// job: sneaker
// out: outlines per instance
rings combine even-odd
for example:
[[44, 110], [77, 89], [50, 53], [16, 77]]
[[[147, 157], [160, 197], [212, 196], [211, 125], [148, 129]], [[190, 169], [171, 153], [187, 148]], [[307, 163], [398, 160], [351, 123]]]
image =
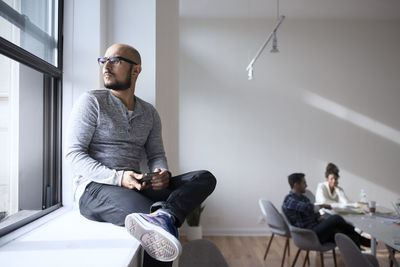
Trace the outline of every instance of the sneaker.
[[135, 237], [150, 256], [159, 261], [168, 262], [175, 260], [180, 255], [182, 248], [178, 238], [178, 232], [169, 215], [161, 213], [153, 215], [138, 213], [132, 213], [125, 218], [125, 227], [131, 235]]

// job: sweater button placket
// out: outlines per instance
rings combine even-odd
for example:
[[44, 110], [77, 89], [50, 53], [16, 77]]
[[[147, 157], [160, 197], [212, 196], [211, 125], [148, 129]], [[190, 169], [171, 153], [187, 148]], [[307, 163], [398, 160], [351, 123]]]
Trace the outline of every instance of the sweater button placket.
[[127, 134], [130, 134], [130, 121], [129, 114], [130, 113], [126, 112], [127, 124]]

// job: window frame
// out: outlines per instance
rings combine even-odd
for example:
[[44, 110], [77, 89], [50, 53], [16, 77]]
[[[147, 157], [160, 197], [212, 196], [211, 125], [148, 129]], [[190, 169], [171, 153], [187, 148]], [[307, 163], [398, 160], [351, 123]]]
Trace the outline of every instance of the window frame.
[[[42, 200], [42, 210], [34, 214], [15, 223], [0, 229], [0, 237], [5, 235], [37, 219], [54, 211], [62, 206], [62, 107], [62, 81], [63, 51], [63, 24], [64, 0], [58, 0], [58, 20], [57, 67], [38, 57], [0, 36], [0, 54], [14, 60], [19, 63], [27, 66], [43, 74], [44, 109], [43, 142], [43, 177]], [[12, 18], [8, 18], [14, 25], [18, 27], [12, 20], [16, 20], [16, 15], [14, 12]], [[37, 27], [36, 34], [41, 30]], [[24, 15], [16, 14], [22, 17]]]

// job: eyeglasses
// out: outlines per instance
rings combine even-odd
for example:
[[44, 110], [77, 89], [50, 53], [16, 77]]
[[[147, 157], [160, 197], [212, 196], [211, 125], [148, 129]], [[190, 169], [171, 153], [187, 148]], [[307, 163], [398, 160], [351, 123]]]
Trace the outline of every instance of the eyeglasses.
[[102, 66], [108, 61], [109, 61], [111, 65], [119, 65], [121, 60], [125, 61], [131, 64], [138, 65], [135, 62], [123, 57], [117, 56], [113, 56], [115, 57], [111, 57], [107, 58], [108, 57], [98, 58], [97, 60], [99, 65]]

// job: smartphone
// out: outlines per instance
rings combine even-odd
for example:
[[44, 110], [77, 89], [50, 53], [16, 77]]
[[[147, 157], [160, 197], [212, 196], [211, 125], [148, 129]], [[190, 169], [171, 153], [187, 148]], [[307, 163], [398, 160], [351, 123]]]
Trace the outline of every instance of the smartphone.
[[161, 172], [148, 172], [150, 173], [145, 173], [143, 174], [143, 178], [137, 181], [139, 182], [139, 183], [150, 182], [153, 176], [155, 176], [159, 174]]

